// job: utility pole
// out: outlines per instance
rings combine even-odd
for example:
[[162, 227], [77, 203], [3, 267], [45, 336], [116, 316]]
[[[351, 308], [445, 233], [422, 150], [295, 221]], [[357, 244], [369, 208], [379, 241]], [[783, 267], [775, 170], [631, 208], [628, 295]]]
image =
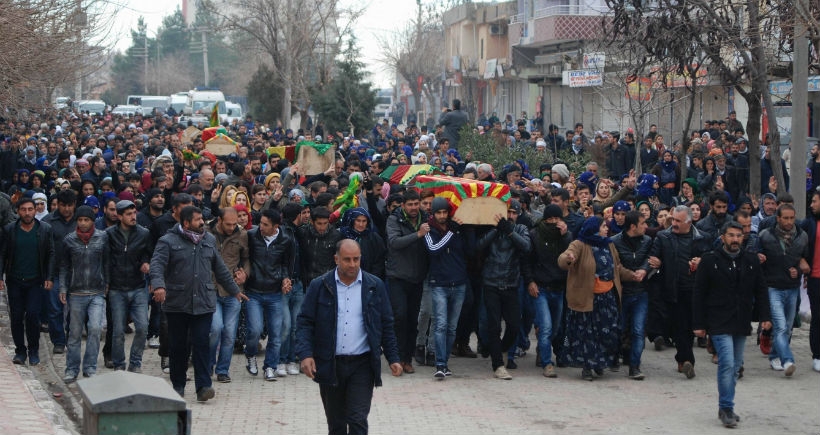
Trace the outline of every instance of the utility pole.
[[189, 49], [192, 54], [202, 53], [203, 57], [204, 82], [204, 86], [209, 86], [209, 80], [208, 51], [206, 33], [207, 29], [204, 27], [192, 27], [191, 32], [201, 32], [201, 41], [196, 41], [193, 37]]
[[809, 14], [807, 0], [795, 0], [796, 11], [794, 26], [794, 40], [792, 90], [792, 108], [790, 174], [790, 184], [789, 189], [793, 196], [797, 217], [806, 217], [805, 170], [804, 159], [807, 155], [808, 117], [807, 107], [808, 101], [808, 60], [809, 56], [806, 24], [804, 20]]
[[147, 31], [144, 35], [144, 92], [147, 96], [148, 92], [148, 48]]

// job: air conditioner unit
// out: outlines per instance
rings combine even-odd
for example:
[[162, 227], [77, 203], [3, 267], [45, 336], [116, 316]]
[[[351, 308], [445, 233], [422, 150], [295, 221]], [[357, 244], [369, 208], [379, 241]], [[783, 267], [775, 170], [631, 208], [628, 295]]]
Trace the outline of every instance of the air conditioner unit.
[[562, 74], [562, 69], [560, 64], [552, 64], [554, 65], [549, 65], [549, 75], [557, 76]]
[[491, 24], [489, 29], [490, 31], [490, 35], [505, 35], [507, 30], [506, 27], [500, 24]]

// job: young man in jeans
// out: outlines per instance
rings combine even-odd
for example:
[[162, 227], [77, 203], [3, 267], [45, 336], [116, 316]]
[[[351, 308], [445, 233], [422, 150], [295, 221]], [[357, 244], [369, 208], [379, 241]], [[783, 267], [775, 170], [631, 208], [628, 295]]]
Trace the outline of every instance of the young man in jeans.
[[726, 427], [735, 427], [740, 419], [734, 412], [735, 387], [743, 361], [743, 356], [746, 337], [750, 335], [753, 307], [756, 303], [763, 329], [770, 329], [769, 306], [766, 283], [758, 258], [755, 254], [741, 249], [743, 238], [743, 226], [737, 222], [725, 223], [721, 231], [722, 246], [704, 255], [698, 267], [692, 300], [693, 332], [698, 337], [710, 336], [718, 357], [717, 377], [718, 381], [719, 407], [718, 417]]

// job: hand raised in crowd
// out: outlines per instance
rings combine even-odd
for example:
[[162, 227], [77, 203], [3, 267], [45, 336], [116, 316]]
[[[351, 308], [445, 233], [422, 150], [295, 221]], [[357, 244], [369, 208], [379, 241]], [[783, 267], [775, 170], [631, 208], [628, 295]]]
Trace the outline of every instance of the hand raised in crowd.
[[561, 235], [565, 235], [567, 233], [568, 229], [566, 222], [560, 219], [556, 225], [556, 226], [560, 231]]
[[216, 184], [213, 188], [211, 195], [211, 203], [214, 204], [218, 204], [223, 188], [222, 184]]
[[774, 193], [777, 192], [778, 184], [777, 180], [774, 175], [769, 178], [768, 186], [769, 190], [769, 191]]

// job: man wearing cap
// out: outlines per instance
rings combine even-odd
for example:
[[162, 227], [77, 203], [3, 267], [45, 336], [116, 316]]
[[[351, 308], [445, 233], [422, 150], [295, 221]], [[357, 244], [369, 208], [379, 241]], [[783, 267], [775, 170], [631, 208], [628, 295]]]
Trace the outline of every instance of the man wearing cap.
[[[68, 383], [75, 381], [82, 368], [83, 377], [90, 377], [96, 375], [101, 330], [105, 312], [105, 303], [104, 296], [108, 286], [109, 270], [108, 237], [105, 231], [96, 230], [94, 226], [94, 213], [90, 206], [83, 205], [77, 209], [77, 230], [67, 235], [63, 241], [63, 253], [60, 264], [60, 301], [69, 307], [70, 322], [64, 381]], [[88, 332], [85, 355], [81, 358], [82, 338], [84, 330]]]
[[457, 325], [465, 295], [468, 280], [467, 271], [467, 254], [474, 249], [473, 233], [461, 231], [461, 220], [450, 216], [450, 205], [445, 198], [437, 197], [432, 200], [431, 211], [432, 215], [428, 221], [431, 230], [423, 237], [430, 258], [429, 282], [434, 322], [434, 334], [436, 369], [433, 377], [439, 381], [452, 374], [447, 364], [455, 338]]
[[[137, 213], [136, 206], [132, 201], [123, 200], [115, 204], [115, 208], [119, 221], [117, 225], [111, 226], [105, 231], [108, 236], [107, 254], [110, 268], [109, 281], [108, 303], [111, 307], [111, 321], [108, 328], [112, 330], [111, 338], [112, 344], [111, 357], [114, 369], [141, 373], [142, 356], [147, 339], [149, 294], [146, 284], [145, 277], [150, 271], [149, 265], [153, 251], [153, 245], [150, 233], [147, 229], [137, 224]], [[124, 329], [129, 317], [133, 320], [135, 329], [127, 368], [124, 349], [125, 338]]]
[[138, 212], [137, 219], [137, 223], [150, 231], [152, 228], [155, 221], [164, 214], [165, 198], [162, 191], [159, 189], [153, 188], [147, 190], [144, 195], [145, 204], [142, 209]]
[[[77, 195], [74, 190], [69, 189], [57, 192], [57, 209], [42, 220], [51, 226], [54, 243], [54, 258], [52, 262], [53, 270], [51, 274], [55, 279], [54, 285], [59, 290], [59, 260], [64, 256], [62, 248], [64, 238], [75, 231], [77, 225], [75, 214]], [[53, 354], [61, 354], [65, 352], [66, 340], [66, 333], [64, 317], [64, 305], [60, 302], [58, 290], [46, 293], [45, 298], [49, 334], [53, 347]]]
[[555, 337], [560, 337], [564, 296], [566, 289], [567, 272], [558, 267], [557, 260], [559, 255], [567, 249], [572, 240], [572, 235], [563, 219], [563, 212], [557, 204], [549, 204], [544, 208], [543, 218], [530, 232], [533, 248], [532, 252], [522, 264], [522, 271], [529, 296], [534, 299], [535, 315], [535, 323], [538, 328], [537, 335], [538, 359], [535, 364], [543, 368], [543, 376], [550, 378], [556, 377], [552, 357]]
[[[478, 240], [478, 250], [487, 252], [482, 274], [484, 281], [484, 301], [487, 318], [487, 343], [492, 361], [492, 368], [496, 378], [508, 380], [512, 378], [504, 366], [502, 352], [512, 347], [518, 337], [521, 311], [518, 295], [519, 282], [521, 274], [520, 265], [526, 260], [524, 256], [530, 251], [532, 245], [529, 232], [525, 226], [515, 223], [522, 210], [519, 202], [513, 198], [510, 203], [506, 218], [499, 214], [494, 215], [497, 226]], [[502, 318], [505, 324], [505, 331], [503, 340], [500, 336]], [[510, 358], [506, 367], [512, 369], [517, 367], [514, 361]]]

